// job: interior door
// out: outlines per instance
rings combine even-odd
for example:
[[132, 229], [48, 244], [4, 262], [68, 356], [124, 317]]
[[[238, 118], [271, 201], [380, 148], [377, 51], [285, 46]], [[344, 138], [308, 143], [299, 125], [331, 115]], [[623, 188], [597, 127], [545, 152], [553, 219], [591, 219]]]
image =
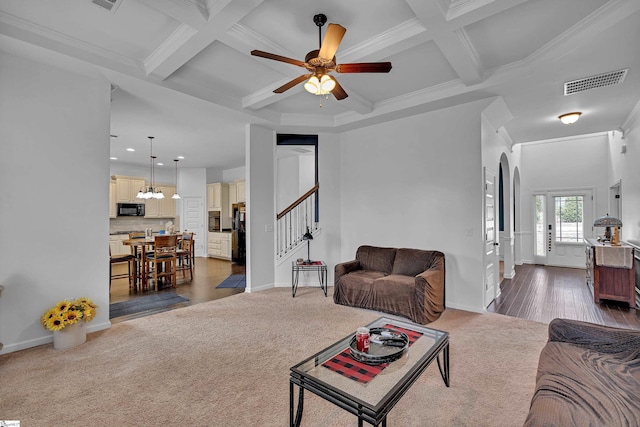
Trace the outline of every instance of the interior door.
[[204, 245], [207, 240], [206, 230], [204, 226], [204, 202], [202, 197], [183, 197], [183, 210], [182, 223], [185, 225], [182, 227], [185, 231], [194, 233], [194, 256], [204, 256]]
[[499, 272], [499, 261], [497, 248], [498, 244], [497, 240], [496, 221], [497, 208], [495, 203], [496, 197], [496, 174], [485, 167], [484, 172], [485, 191], [484, 192], [484, 241], [485, 255], [484, 259], [485, 271], [484, 284], [485, 298], [484, 296], [485, 307], [489, 305], [495, 297], [498, 288]]

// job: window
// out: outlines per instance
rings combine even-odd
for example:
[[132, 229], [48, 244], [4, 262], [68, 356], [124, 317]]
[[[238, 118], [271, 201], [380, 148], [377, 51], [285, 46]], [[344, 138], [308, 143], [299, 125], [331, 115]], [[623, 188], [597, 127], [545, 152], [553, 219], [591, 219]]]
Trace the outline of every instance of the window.
[[555, 241], [565, 243], [581, 243], [583, 239], [583, 196], [577, 195], [575, 196], [564, 196], [554, 197], [555, 201], [555, 218], [556, 226]]

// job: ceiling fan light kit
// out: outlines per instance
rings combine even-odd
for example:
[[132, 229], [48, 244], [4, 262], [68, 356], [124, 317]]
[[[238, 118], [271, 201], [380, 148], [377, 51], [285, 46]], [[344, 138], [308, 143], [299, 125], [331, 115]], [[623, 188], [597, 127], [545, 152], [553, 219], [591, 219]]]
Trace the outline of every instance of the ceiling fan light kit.
[[303, 82], [305, 90], [315, 95], [327, 95], [331, 92], [338, 101], [344, 99], [349, 96], [335, 78], [328, 74], [333, 71], [340, 73], [388, 73], [392, 67], [391, 62], [341, 64], [337, 64], [335, 54], [346, 31], [344, 27], [334, 23], [329, 24], [323, 40], [322, 39], [321, 29], [327, 21], [327, 17], [323, 14], [316, 14], [313, 20], [318, 28], [320, 49], [309, 52], [306, 56], [305, 62], [258, 50], [251, 51], [251, 55], [287, 63], [305, 68], [309, 73], [300, 76], [273, 91], [275, 93], [281, 93]]

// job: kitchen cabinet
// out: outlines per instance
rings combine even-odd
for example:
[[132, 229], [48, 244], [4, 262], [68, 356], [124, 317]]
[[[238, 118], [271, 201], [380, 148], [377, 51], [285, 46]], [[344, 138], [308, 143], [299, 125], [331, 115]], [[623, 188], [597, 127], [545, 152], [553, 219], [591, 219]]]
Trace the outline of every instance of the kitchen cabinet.
[[208, 249], [207, 254], [211, 257], [226, 259], [231, 260], [231, 233], [221, 232], [208, 232]]
[[245, 188], [245, 180], [241, 180], [236, 182], [237, 203], [245, 203], [246, 201]]
[[137, 199], [136, 197], [140, 189], [145, 186], [145, 179], [138, 177], [116, 176], [116, 199], [117, 203], [145, 203], [145, 199]]
[[229, 194], [229, 185], [225, 183], [213, 183], [207, 185], [207, 202], [208, 210], [220, 210], [227, 209]]
[[116, 197], [117, 187], [116, 182], [115, 180], [111, 180], [109, 184], [109, 217], [112, 218], [116, 218], [117, 216], [117, 208]]
[[635, 288], [634, 249], [628, 245], [612, 246], [608, 243], [603, 244], [593, 239], [586, 239], [587, 243], [586, 254], [587, 283], [594, 296], [594, 303], [600, 303], [601, 299], [627, 302], [632, 309], [636, 307], [635, 294]]
[[176, 214], [176, 200], [171, 198], [175, 192], [176, 187], [174, 186], [157, 185], [162, 191], [165, 197], [162, 199], [147, 199], [145, 209], [145, 218], [175, 218]]
[[125, 245], [121, 243], [129, 238], [128, 234], [118, 234], [116, 235], [110, 235], [109, 239], [110, 251], [111, 255], [121, 255], [130, 254], [131, 252], [130, 246]]

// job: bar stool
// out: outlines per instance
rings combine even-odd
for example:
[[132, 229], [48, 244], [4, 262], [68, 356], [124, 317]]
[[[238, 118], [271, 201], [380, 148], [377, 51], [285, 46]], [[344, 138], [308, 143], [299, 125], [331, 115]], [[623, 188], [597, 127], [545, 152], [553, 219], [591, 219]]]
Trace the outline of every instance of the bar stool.
[[194, 243], [193, 236], [194, 233], [184, 233], [180, 245], [180, 247], [177, 251], [177, 257], [178, 265], [177, 270], [182, 271], [183, 279], [186, 275], [186, 271], [188, 270], [190, 274], [190, 280], [193, 280]]
[[146, 257], [147, 270], [148, 278], [153, 278], [155, 282], [156, 290], [159, 290], [159, 279], [164, 278], [172, 282], [172, 287], [176, 287], [177, 276], [176, 272], [177, 258], [177, 235], [160, 235], [155, 237], [154, 250], [148, 253]]
[[[135, 286], [135, 282], [136, 260], [135, 256], [131, 254], [115, 255], [111, 255], [111, 248], [109, 248], [110, 262], [110, 284], [109, 286], [111, 290], [111, 281], [114, 279], [125, 278], [126, 276], [129, 280], [129, 289], [137, 291], [137, 286]], [[113, 274], [113, 264], [121, 264], [123, 263], [127, 263], [127, 274], [123, 273]]]

